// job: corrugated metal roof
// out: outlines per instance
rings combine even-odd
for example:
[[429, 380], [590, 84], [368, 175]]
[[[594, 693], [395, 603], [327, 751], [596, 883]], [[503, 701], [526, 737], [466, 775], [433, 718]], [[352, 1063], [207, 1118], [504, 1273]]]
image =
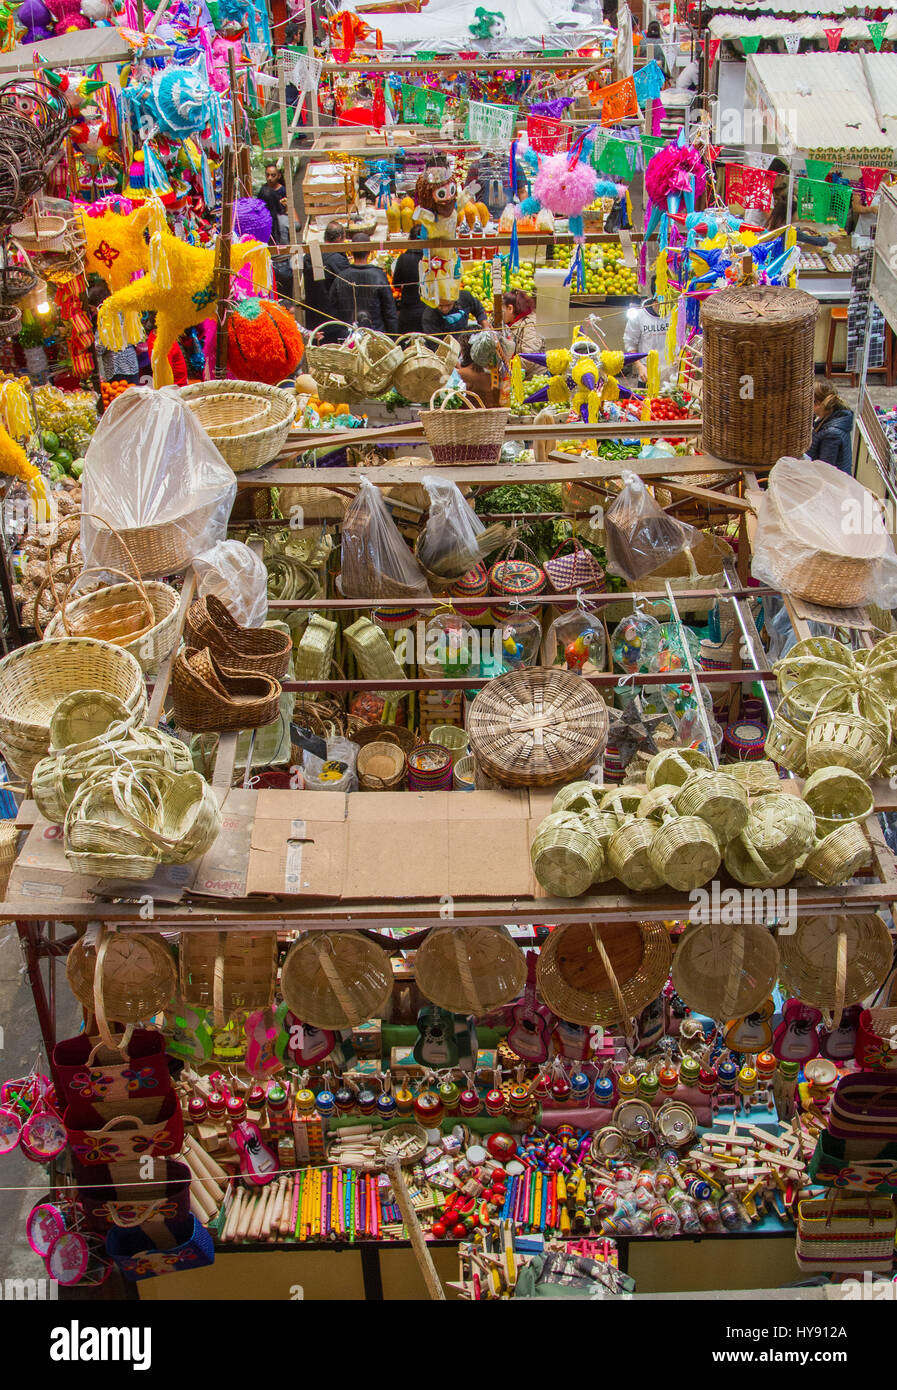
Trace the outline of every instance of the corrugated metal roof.
[[841, 162], [892, 165], [897, 144], [897, 54], [866, 54], [878, 104], [887, 116], [884, 133], [879, 125], [859, 54], [805, 54], [791, 55], [754, 55], [748, 58], [749, 86], [751, 72], [777, 115], [779, 125], [790, 133], [793, 150], [822, 158], [841, 158]]

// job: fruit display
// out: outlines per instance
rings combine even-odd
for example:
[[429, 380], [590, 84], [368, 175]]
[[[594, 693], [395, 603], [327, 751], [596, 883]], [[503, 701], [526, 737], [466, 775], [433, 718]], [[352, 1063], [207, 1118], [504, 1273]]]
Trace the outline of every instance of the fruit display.
[[[601, 296], [633, 296], [639, 291], [636, 271], [623, 263], [623, 247], [616, 242], [596, 244], [588, 244], [584, 247], [585, 271], [585, 294]], [[574, 249], [571, 244], [561, 243], [554, 247], [554, 266], [569, 267]]]
[[34, 407], [39, 428], [41, 446], [48, 456], [50, 464], [49, 477], [52, 482], [68, 476], [79, 478], [83, 467], [83, 457], [98, 423], [96, 396], [85, 390], [65, 391], [53, 386], [45, 385], [35, 388], [33, 393]]
[[115, 398], [120, 395], [130, 387], [131, 383], [121, 380], [113, 380], [113, 381], [101, 383], [101, 394], [104, 411], [108, 407]]

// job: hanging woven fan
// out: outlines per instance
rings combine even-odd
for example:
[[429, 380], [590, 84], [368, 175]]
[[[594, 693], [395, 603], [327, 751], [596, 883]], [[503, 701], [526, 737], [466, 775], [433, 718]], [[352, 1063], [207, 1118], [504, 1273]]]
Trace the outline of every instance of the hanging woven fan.
[[572, 923], [556, 928], [541, 951], [537, 976], [539, 992], [543, 1000], [559, 1018], [582, 1025], [627, 1022], [659, 995], [668, 978], [671, 950], [668, 936], [662, 925], [652, 923], [616, 924]]
[[292, 1013], [313, 1027], [335, 1030], [353, 1026], [384, 1013], [393, 988], [393, 977], [389, 958], [380, 946], [355, 932], [328, 932], [312, 931], [303, 936], [291, 948], [282, 967], [281, 991], [284, 1001]]
[[714, 924], [689, 926], [679, 942], [673, 963], [672, 976], [674, 988], [684, 1002], [697, 1012], [713, 1019], [722, 1020], [743, 1016], [758, 1009], [768, 996], [775, 981], [779, 955], [775, 940], [765, 927], [748, 925], [739, 926]]

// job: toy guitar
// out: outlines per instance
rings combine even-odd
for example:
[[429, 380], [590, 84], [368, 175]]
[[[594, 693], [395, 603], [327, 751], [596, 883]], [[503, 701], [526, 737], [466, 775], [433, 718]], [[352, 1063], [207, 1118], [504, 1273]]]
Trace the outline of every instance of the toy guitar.
[[819, 1055], [820, 1044], [817, 1027], [822, 1020], [822, 1013], [817, 1009], [791, 997], [785, 1004], [781, 1021], [774, 1034], [773, 1054], [781, 1060], [804, 1062]]
[[280, 1032], [280, 1010], [266, 1009], [255, 1011], [248, 1016], [246, 1022], [246, 1037], [247, 1041], [245, 1063], [246, 1068], [250, 1075], [257, 1078], [275, 1074], [283, 1069], [283, 1063], [277, 1052], [277, 1044]]
[[418, 1036], [413, 1046], [412, 1053], [415, 1061], [423, 1067], [453, 1067], [457, 1065], [460, 1056], [455, 1037], [455, 1019], [453, 1013], [433, 1005], [426, 1005], [419, 1011], [417, 1019]]
[[859, 1005], [854, 1005], [845, 1009], [837, 1026], [830, 1028], [824, 1027], [820, 1029], [820, 1055], [832, 1061], [843, 1061], [855, 1055], [857, 1034], [859, 1029], [861, 1009]]
[[259, 1127], [250, 1121], [243, 1121], [234, 1128], [230, 1141], [232, 1146], [239, 1151], [241, 1173], [249, 1182], [260, 1186], [269, 1183], [276, 1177], [279, 1170], [278, 1161], [274, 1152], [262, 1142]]
[[287, 1010], [283, 1024], [289, 1038], [286, 1045], [287, 1060], [309, 1066], [326, 1057], [333, 1051], [336, 1045], [336, 1035], [329, 1030], [319, 1029], [305, 1023]]
[[770, 1023], [775, 1011], [774, 1000], [770, 997], [754, 1012], [741, 1018], [730, 1020], [726, 1025], [724, 1040], [725, 1046], [735, 1052], [753, 1054], [768, 1050], [773, 1040], [773, 1033]]
[[551, 1037], [555, 1023], [554, 1016], [546, 1006], [538, 1002], [536, 992], [536, 978], [537, 956], [536, 952], [527, 952], [527, 978], [521, 1002], [514, 1005], [511, 1010], [511, 1023], [507, 1036], [507, 1044], [517, 1056], [526, 1061], [537, 1064], [545, 1062], [549, 1058]]

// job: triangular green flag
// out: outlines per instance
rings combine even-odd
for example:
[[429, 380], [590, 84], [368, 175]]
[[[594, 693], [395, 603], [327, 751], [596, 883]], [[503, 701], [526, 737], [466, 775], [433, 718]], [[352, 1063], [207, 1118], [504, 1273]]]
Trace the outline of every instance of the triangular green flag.
[[868, 26], [876, 51], [880, 51], [887, 26], [887, 23], [883, 21], [869, 21]]
[[745, 53], [750, 54], [754, 54], [758, 51], [761, 40], [761, 35], [755, 35], [753, 36], [741, 36], [741, 40]]
[[814, 159], [807, 157], [805, 162], [806, 164], [806, 174], [809, 179], [822, 182], [826, 181], [828, 174], [832, 171], [833, 166], [830, 162]]

